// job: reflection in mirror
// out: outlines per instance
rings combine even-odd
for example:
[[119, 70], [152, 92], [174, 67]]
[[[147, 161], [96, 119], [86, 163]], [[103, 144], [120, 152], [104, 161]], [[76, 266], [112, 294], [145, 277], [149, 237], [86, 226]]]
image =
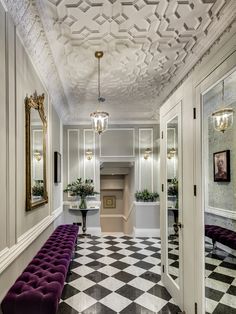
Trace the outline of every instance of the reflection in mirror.
[[166, 155], [167, 161], [166, 163], [167, 167], [167, 171], [168, 203], [167, 217], [168, 225], [168, 270], [169, 274], [174, 281], [179, 284], [178, 277], [179, 279], [179, 231], [178, 224], [179, 210], [178, 201], [179, 197], [178, 192], [178, 118], [177, 116], [167, 123], [167, 150]]
[[25, 101], [26, 121], [26, 210], [29, 210], [47, 203], [48, 200], [46, 186], [46, 127], [47, 129], [46, 117], [44, 111], [44, 95], [38, 97], [36, 93], [32, 96], [26, 97]]
[[[235, 144], [236, 128], [235, 122], [223, 132], [216, 129], [213, 120], [212, 113], [222, 108], [222, 81], [210, 89], [202, 96], [203, 126], [203, 146], [204, 176], [205, 180], [204, 187], [205, 210], [204, 214], [205, 222], [205, 303], [206, 313], [236, 313], [236, 217], [236, 148]], [[235, 115], [236, 109], [236, 72], [234, 72], [224, 79], [224, 106], [228, 108], [232, 108]]]

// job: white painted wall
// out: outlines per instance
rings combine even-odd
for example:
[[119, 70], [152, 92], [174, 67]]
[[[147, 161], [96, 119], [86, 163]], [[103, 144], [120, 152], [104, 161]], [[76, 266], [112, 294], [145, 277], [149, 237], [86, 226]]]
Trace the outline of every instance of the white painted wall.
[[[62, 142], [61, 138], [62, 130], [62, 126], [60, 120], [49, 99], [47, 91], [44, 86], [39, 77], [36, 69], [31, 62], [29, 57], [10, 17], [0, 3], [0, 74], [1, 78], [0, 91], [0, 97], [1, 101], [0, 110], [0, 145], [1, 149], [0, 158], [0, 182], [1, 186], [0, 193], [0, 214], [1, 218], [0, 223], [0, 301], [27, 264], [33, 257], [36, 252], [52, 231], [54, 227], [53, 223], [60, 214], [62, 209], [62, 201], [61, 184], [55, 186], [53, 183], [53, 150], [62, 151]], [[45, 104], [48, 122], [47, 155], [47, 178], [49, 199], [49, 203], [30, 212], [25, 212], [25, 112], [24, 99], [26, 94], [31, 95], [36, 90], [39, 95], [44, 92], [46, 96]], [[59, 224], [58, 220], [55, 224]]]

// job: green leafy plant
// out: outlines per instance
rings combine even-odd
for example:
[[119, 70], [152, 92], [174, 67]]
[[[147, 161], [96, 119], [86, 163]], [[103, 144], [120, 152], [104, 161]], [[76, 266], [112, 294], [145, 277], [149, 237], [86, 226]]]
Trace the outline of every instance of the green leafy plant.
[[176, 197], [176, 201], [175, 208], [178, 208], [178, 182], [177, 178], [173, 178], [171, 181], [170, 185], [168, 189], [168, 195], [170, 196], [174, 196]]
[[94, 191], [94, 187], [93, 180], [89, 179], [87, 179], [83, 181], [82, 178], [77, 178], [77, 180], [67, 185], [66, 189], [64, 189], [64, 192], [70, 192], [71, 196], [79, 196], [82, 198], [84, 198], [88, 196], [92, 196], [99, 193]]
[[152, 192], [154, 193], [147, 191], [149, 190], [145, 189], [141, 191], [137, 191], [135, 194], [136, 201], [151, 202], [152, 202], [156, 201], [159, 196], [160, 195], [156, 192]]
[[44, 195], [44, 187], [42, 183], [38, 181], [35, 181], [35, 185], [32, 188], [32, 195], [35, 196], [39, 196], [43, 197]]

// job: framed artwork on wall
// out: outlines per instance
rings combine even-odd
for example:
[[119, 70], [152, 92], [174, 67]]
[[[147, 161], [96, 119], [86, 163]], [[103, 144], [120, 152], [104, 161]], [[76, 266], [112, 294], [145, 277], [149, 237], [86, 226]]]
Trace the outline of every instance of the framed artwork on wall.
[[224, 150], [226, 151], [215, 152], [213, 155], [213, 159], [214, 177], [214, 182], [230, 182], [230, 150]]
[[61, 154], [58, 152], [54, 152], [54, 183], [61, 183]]
[[103, 207], [106, 208], [116, 208], [116, 196], [103, 196]]

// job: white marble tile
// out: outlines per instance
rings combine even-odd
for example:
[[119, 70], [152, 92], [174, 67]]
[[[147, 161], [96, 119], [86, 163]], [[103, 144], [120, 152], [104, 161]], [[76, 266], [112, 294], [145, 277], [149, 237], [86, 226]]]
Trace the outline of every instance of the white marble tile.
[[161, 260], [153, 257], [151, 256], [147, 256], [149, 257], [145, 257], [142, 261], [144, 261], [150, 263], [154, 265], [156, 265], [161, 262]]
[[148, 256], [152, 255], [155, 253], [152, 251], [143, 249], [141, 250], [137, 253], [142, 254]]
[[81, 256], [83, 257], [80, 257], [74, 260], [81, 264], [87, 264], [93, 261], [94, 260], [86, 256]]
[[84, 256], [88, 255], [92, 253], [92, 251], [88, 249], [80, 249], [75, 252], [78, 253]]
[[116, 244], [116, 248], [117, 247], [124, 249], [130, 246], [131, 245], [128, 245], [124, 243], [121, 242], [121, 243]]
[[112, 277], [109, 277], [105, 279], [98, 284], [112, 291], [116, 291], [117, 290], [123, 286], [125, 285], [125, 283], [117, 279]]
[[136, 303], [144, 307], [145, 307], [151, 311], [152, 311], [155, 313], [159, 312], [162, 308], [163, 307], [167, 304], [167, 301], [163, 299], [157, 297], [153, 295], [146, 292], [146, 293], [143, 294], [135, 300]]
[[141, 286], [143, 291], [147, 291], [152, 288], [155, 284], [155, 283], [145, 279], [137, 277], [136, 279], [135, 277], [132, 281], [131, 280], [128, 284], [136, 288], [140, 289]]
[[146, 270], [142, 268], [132, 265], [126, 268], [125, 269], [124, 271], [133, 275], [138, 276], [139, 276], [145, 272], [146, 272]]
[[205, 259], [205, 263], [211, 264], [217, 266], [223, 262], [221, 260], [213, 259], [209, 257], [206, 257]]
[[102, 255], [107, 256], [113, 253], [114, 252], [107, 249], [101, 249], [103, 250], [98, 250], [100, 251], [96, 252]]
[[81, 277], [69, 283], [72, 286], [76, 288], [81, 291], [83, 291], [96, 284], [94, 282], [90, 280], [85, 277]]
[[112, 276], [120, 271], [120, 269], [118, 269], [109, 265], [108, 265], [106, 266], [105, 266], [99, 269], [99, 272], [103, 273], [109, 276]]
[[234, 269], [227, 268], [219, 266], [213, 271], [216, 272], [229, 276], [236, 278], [236, 270]]
[[64, 301], [72, 307], [79, 312], [81, 312], [88, 308], [97, 302], [95, 299], [82, 292], [79, 293], [71, 297]]
[[94, 271], [93, 269], [87, 266], [83, 265], [78, 267], [74, 269], [73, 268], [73, 272], [75, 272], [75, 273], [80, 275], [81, 276], [85, 276], [90, 273]]
[[157, 274], [161, 275], [162, 269], [161, 271], [161, 266], [155, 266], [149, 269], [149, 271], [150, 271]]
[[119, 260], [122, 262], [127, 263], [127, 264], [132, 265], [140, 261], [140, 260], [134, 258], [129, 256], [127, 256]]
[[123, 249], [119, 251], [118, 252], [118, 253], [123, 255], [128, 256], [134, 253], [134, 252], [129, 250]]
[[98, 261], [107, 265], [109, 265], [115, 262], [116, 262], [116, 260], [107, 256], [105, 256], [100, 258], [96, 261]]
[[213, 313], [214, 310], [218, 304], [219, 303], [211, 299], [206, 298], [205, 301], [205, 309], [207, 313]]
[[101, 300], [99, 302], [110, 308], [116, 312], [118, 313], [121, 311], [131, 303], [132, 303], [132, 301], [122, 296], [121, 295], [114, 292], [113, 292]]
[[226, 283], [216, 280], [215, 280], [211, 278], [206, 278], [205, 283], [206, 286], [213, 289], [218, 290], [222, 292], [226, 292], [228, 289], [230, 285]]
[[236, 312], [236, 297], [235, 295], [227, 294], [228, 293], [224, 294], [220, 301], [220, 303], [222, 303], [235, 309], [235, 314]]

